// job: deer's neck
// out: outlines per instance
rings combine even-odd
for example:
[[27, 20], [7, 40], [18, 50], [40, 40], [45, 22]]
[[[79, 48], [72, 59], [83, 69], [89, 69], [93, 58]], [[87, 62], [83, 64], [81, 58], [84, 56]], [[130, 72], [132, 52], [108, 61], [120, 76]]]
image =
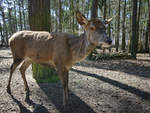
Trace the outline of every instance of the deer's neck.
[[89, 37], [87, 37], [89, 36], [84, 33], [85, 35], [86, 40], [87, 38], [88, 44], [88, 45], [86, 53], [87, 55], [91, 53], [94, 49], [96, 46], [97, 45], [95, 45], [91, 42], [90, 41]]
[[90, 42], [88, 39], [87, 35], [84, 33], [80, 35], [79, 38], [77, 38], [73, 40], [72, 41], [72, 45], [71, 43], [72, 46], [71, 47], [73, 59], [75, 62], [82, 61], [80, 60], [84, 59], [95, 47], [96, 46], [91, 43]]

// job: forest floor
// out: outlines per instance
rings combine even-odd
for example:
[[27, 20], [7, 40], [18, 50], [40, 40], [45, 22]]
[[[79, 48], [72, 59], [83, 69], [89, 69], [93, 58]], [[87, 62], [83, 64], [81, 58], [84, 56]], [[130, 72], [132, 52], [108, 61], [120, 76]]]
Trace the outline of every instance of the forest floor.
[[12, 62], [12, 58], [11, 53], [9, 49], [0, 49], [0, 113], [150, 113], [150, 57], [144, 54], [138, 55], [137, 60], [106, 60], [99, 62], [89, 61], [85, 60], [82, 62], [75, 65], [69, 73], [69, 86], [71, 105], [64, 110], [60, 108], [62, 108], [62, 90], [60, 82], [54, 83], [47, 83], [37, 84], [35, 80], [32, 77], [31, 67], [26, 71], [26, 75], [29, 86], [31, 91], [30, 98], [32, 102], [31, 103], [25, 102], [25, 96], [26, 94], [24, 90], [23, 80], [22, 80], [18, 67], [13, 75], [11, 85], [12, 95], [10, 95], [6, 92], [6, 88], [9, 75], [9, 69]]

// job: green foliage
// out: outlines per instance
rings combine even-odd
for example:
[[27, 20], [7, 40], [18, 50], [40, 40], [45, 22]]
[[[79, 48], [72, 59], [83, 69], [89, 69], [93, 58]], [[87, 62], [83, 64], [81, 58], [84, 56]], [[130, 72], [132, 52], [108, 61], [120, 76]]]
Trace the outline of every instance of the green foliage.
[[59, 77], [55, 69], [47, 67], [44, 67], [38, 64], [33, 64], [32, 67], [33, 78], [35, 78], [35, 80], [39, 83], [50, 83], [53, 82], [51, 83], [56, 82], [59, 80]]

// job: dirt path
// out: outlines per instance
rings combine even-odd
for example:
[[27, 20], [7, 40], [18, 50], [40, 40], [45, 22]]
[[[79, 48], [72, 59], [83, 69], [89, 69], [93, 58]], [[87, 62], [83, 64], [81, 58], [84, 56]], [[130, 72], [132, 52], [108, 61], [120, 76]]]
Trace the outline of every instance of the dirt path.
[[84, 61], [80, 63], [73, 67], [73, 68], [70, 72], [69, 84], [71, 104], [70, 107], [63, 111], [61, 108], [62, 102], [62, 89], [60, 83], [41, 84], [37, 84], [32, 77], [31, 67], [27, 70], [26, 74], [29, 85], [31, 92], [30, 96], [32, 101], [30, 104], [24, 101], [25, 99], [25, 94], [23, 82], [20, 74], [17, 68], [15, 72], [12, 79], [11, 90], [12, 88], [12, 96], [6, 93], [6, 88], [7, 82], [9, 75], [9, 68], [12, 62], [10, 51], [7, 49], [0, 49], [0, 113], [150, 113], [150, 58], [143, 56], [138, 57], [138, 60], [114, 60], [104, 61], [97, 63], [90, 61]]

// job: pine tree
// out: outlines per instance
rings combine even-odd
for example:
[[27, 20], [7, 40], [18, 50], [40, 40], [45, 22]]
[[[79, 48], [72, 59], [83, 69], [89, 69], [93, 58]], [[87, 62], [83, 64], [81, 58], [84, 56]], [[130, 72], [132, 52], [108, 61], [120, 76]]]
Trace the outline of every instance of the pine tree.
[[133, 0], [133, 4], [132, 17], [132, 32], [131, 45], [131, 53], [132, 57], [136, 59], [136, 54], [137, 46], [136, 48], [137, 43], [136, 45], [137, 41], [137, 36], [136, 38], [137, 34], [137, 0]]

